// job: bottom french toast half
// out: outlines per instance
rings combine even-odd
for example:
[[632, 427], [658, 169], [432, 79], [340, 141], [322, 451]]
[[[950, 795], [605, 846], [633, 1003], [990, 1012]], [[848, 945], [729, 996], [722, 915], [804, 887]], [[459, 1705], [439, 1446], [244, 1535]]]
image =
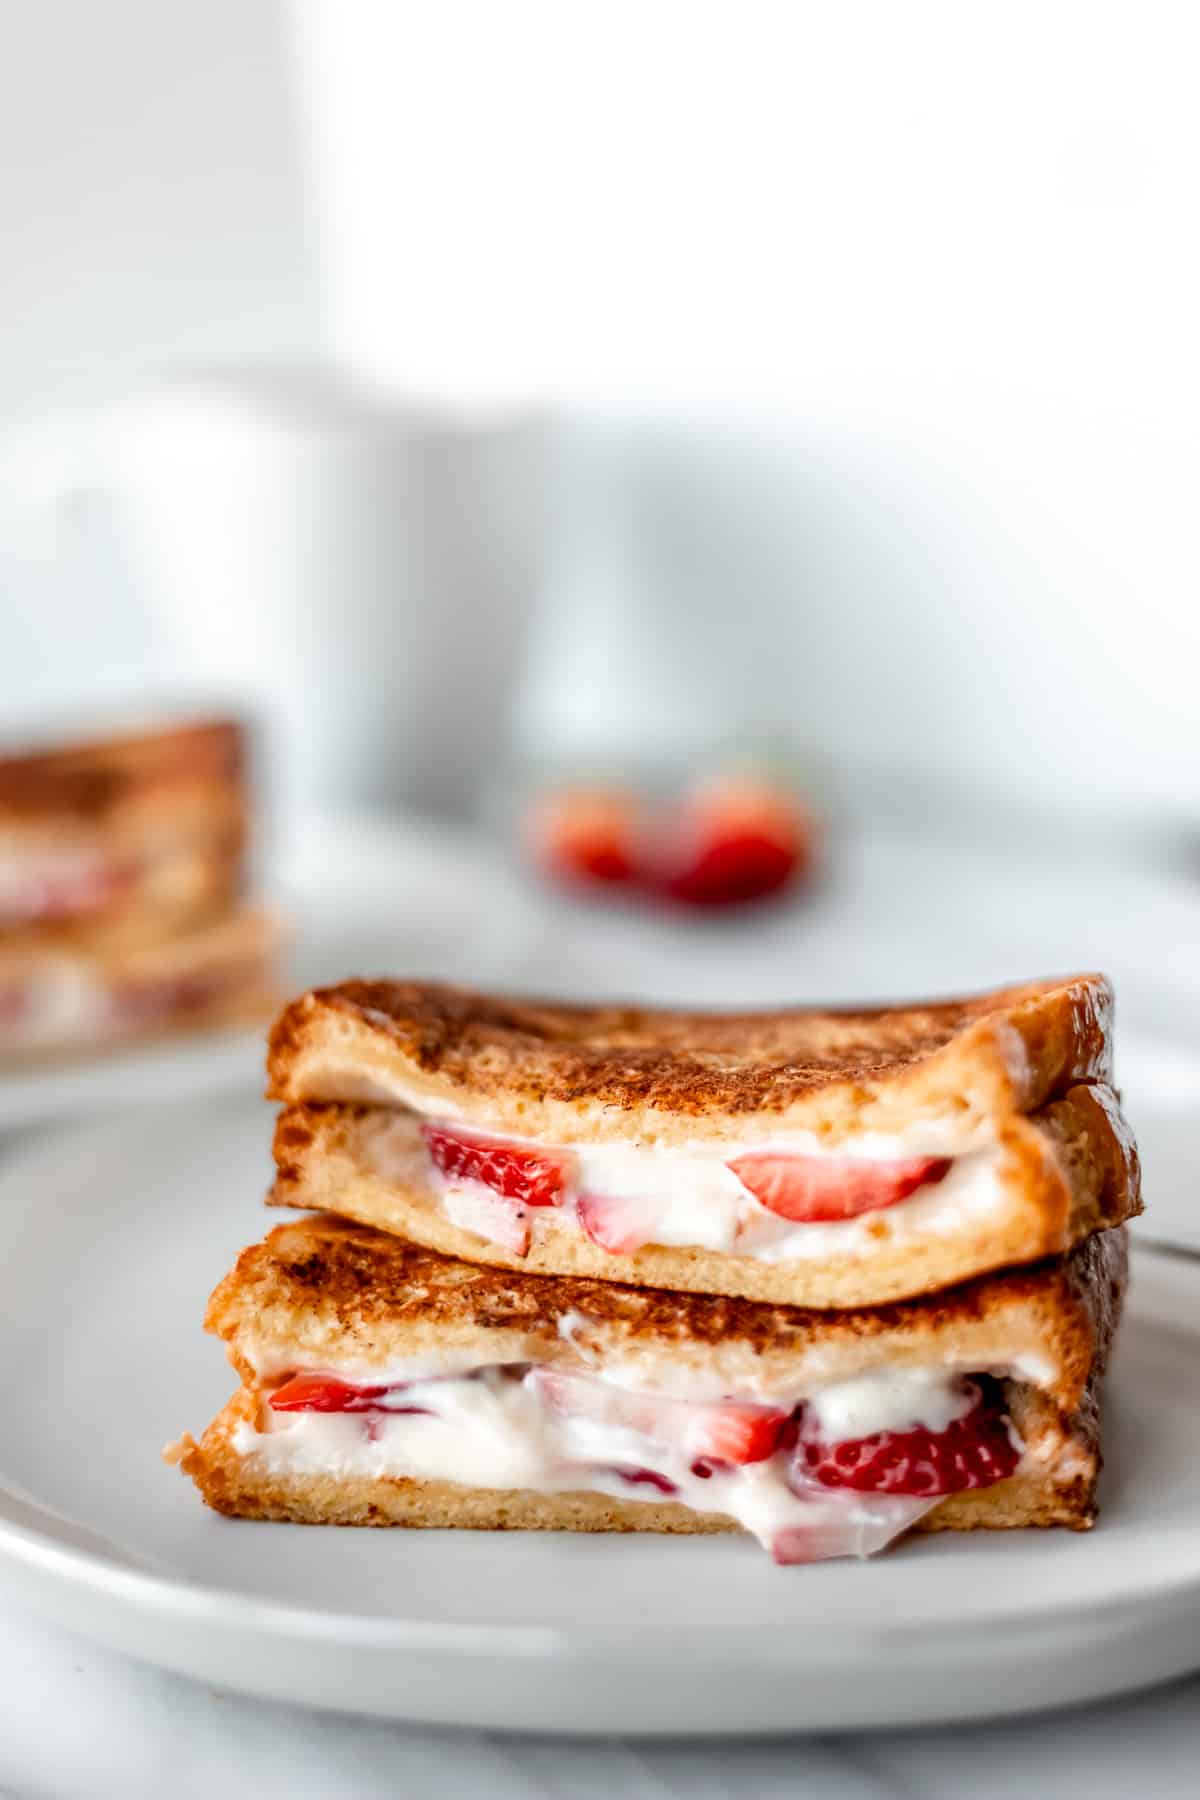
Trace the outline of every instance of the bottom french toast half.
[[1057, 1526], [1086, 1530], [1095, 1520], [1100, 1455], [1099, 1390], [1124, 1292], [1127, 1247], [1122, 1229], [1099, 1234], [1069, 1256], [977, 1281], [925, 1301], [833, 1314], [575, 1280], [520, 1276], [455, 1262], [395, 1238], [329, 1217], [283, 1226], [245, 1253], [209, 1303], [208, 1326], [225, 1338], [244, 1385], [197, 1441], [188, 1435], [169, 1451], [215, 1510], [235, 1517], [319, 1524], [690, 1533], [748, 1530], [782, 1563], [873, 1552], [907, 1532]]

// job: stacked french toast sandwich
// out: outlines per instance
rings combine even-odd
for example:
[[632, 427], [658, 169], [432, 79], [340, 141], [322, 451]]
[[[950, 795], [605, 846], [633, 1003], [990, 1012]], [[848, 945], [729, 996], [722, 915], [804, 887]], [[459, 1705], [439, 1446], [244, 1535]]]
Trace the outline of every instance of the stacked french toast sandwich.
[[146, 1036], [266, 1019], [277, 1002], [275, 969], [281, 931], [273, 915], [245, 899], [250, 810], [243, 732], [230, 718], [158, 718], [55, 744], [0, 752], [0, 1061], [102, 1051]]
[[780, 1564], [873, 1553], [910, 1530], [1091, 1526], [1096, 1516], [1101, 1387], [1127, 1280], [1125, 1221], [1140, 1210], [1138, 1157], [1111, 1084], [1111, 993], [1103, 977], [1086, 976], [900, 1009], [713, 1014], [520, 1002], [430, 984], [356, 981], [306, 994], [287, 1007], [269, 1039], [269, 1095], [280, 1103], [271, 1204], [305, 1211], [244, 1252], [209, 1301], [207, 1327], [224, 1339], [242, 1385], [199, 1441], [186, 1437], [170, 1451], [217, 1511], [245, 1518], [336, 1524], [753, 1534]]

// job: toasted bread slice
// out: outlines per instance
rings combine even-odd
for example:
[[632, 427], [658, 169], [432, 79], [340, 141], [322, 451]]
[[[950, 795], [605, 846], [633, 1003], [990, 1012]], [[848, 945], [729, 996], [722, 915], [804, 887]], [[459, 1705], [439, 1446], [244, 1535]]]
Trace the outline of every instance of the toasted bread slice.
[[[528, 1209], [529, 1244], [521, 1255], [455, 1223], [448, 1214], [417, 1116], [407, 1112], [343, 1104], [288, 1107], [280, 1116], [275, 1135], [276, 1178], [268, 1203], [335, 1212], [461, 1259], [547, 1275], [580, 1276], [644, 1286], [822, 1308], [874, 1305], [937, 1291], [995, 1269], [1029, 1263], [1068, 1250], [1095, 1231], [1119, 1224], [1141, 1211], [1139, 1157], [1110, 1088], [1078, 1085], [1031, 1117], [1013, 1117], [1001, 1125], [994, 1169], [985, 1171], [978, 1156], [959, 1188], [939, 1186], [921, 1198], [830, 1227], [817, 1227], [816, 1252], [771, 1261], [736, 1252], [650, 1243], [630, 1253], [610, 1252], [587, 1236], [571, 1212], [545, 1206]], [[995, 1182], [990, 1204], [979, 1202], [984, 1180]]]
[[925, 1517], [923, 1528], [1092, 1523], [1100, 1459], [1097, 1396], [1125, 1290], [1125, 1232], [1100, 1233], [1067, 1258], [973, 1282], [934, 1301], [832, 1314], [620, 1287], [614, 1283], [508, 1275], [454, 1262], [396, 1238], [320, 1216], [279, 1228], [243, 1254], [211, 1299], [206, 1324], [224, 1339], [245, 1386], [198, 1442], [187, 1437], [170, 1452], [217, 1510], [240, 1516], [309, 1522], [609, 1530], [708, 1531], [734, 1528], [730, 1517], [671, 1501], [616, 1498], [602, 1492], [493, 1489], [371, 1466], [287, 1466], [271, 1454], [269, 1394], [298, 1370], [360, 1383], [395, 1380], [397, 1372], [533, 1366], [586, 1376], [618, 1371], [622, 1391], [719, 1395], [750, 1406], [907, 1371], [1002, 1376], [1005, 1405], [1022, 1452], [1011, 1473], [988, 1488], [947, 1496]]
[[129, 1041], [170, 1033], [266, 1019], [278, 998], [277, 963], [283, 936], [279, 920], [269, 911], [247, 908], [222, 917], [207, 926], [161, 941], [91, 953], [63, 946], [7, 947], [0, 951], [0, 1061], [101, 1051]]
[[933, 1362], [967, 1371], [1016, 1372], [1068, 1414], [1081, 1407], [1092, 1371], [1104, 1364], [1124, 1290], [1127, 1245], [1122, 1229], [1096, 1234], [1067, 1257], [982, 1278], [947, 1292], [894, 1305], [832, 1313], [578, 1279], [519, 1275], [455, 1261], [396, 1237], [323, 1214], [279, 1226], [243, 1253], [209, 1300], [205, 1327], [222, 1338], [243, 1380], [253, 1383], [299, 1368], [351, 1368], [365, 1381], [373, 1370], [436, 1356], [456, 1365], [527, 1362], [582, 1369], [619, 1360], [624, 1368], [669, 1357], [672, 1368], [725, 1393], [754, 1394], [845, 1381], [885, 1369], [924, 1367]]
[[730, 1138], [751, 1142], [803, 1131], [832, 1146], [863, 1133], [897, 1133], [921, 1122], [948, 1125], [964, 1143], [1006, 1118], [1036, 1110], [1077, 1082], [1111, 1081], [1111, 989], [1100, 975], [1036, 982], [966, 999], [867, 1009], [705, 1014], [613, 1006], [589, 1007], [504, 999], [433, 984], [357, 980], [306, 994], [287, 1007], [270, 1035], [268, 1096], [287, 1102], [332, 1101], [394, 1104], [550, 1143], [625, 1140], [660, 1146]]

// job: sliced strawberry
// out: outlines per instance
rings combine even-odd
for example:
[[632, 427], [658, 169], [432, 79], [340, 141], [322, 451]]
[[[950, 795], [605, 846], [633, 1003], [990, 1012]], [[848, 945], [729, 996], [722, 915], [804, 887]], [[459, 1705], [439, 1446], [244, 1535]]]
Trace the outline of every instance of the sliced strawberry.
[[590, 1194], [580, 1194], [577, 1201], [577, 1216], [581, 1227], [592, 1241], [611, 1254], [627, 1254], [635, 1252], [653, 1239], [655, 1220], [654, 1210], [643, 1200], [617, 1196]]
[[852, 1489], [856, 1491], [928, 1498], [989, 1486], [1013, 1474], [1019, 1459], [996, 1388], [974, 1381], [967, 1386], [975, 1401], [968, 1412], [939, 1433], [920, 1427], [904, 1432], [882, 1432], [831, 1446], [806, 1430], [803, 1421], [792, 1465], [793, 1485]]
[[435, 1165], [448, 1180], [476, 1180], [504, 1197], [528, 1206], [553, 1206], [561, 1204], [571, 1160], [565, 1155], [515, 1145], [478, 1134], [452, 1130], [443, 1126], [423, 1125], [422, 1132]]
[[356, 1386], [330, 1376], [300, 1374], [290, 1378], [270, 1396], [269, 1403], [274, 1411], [309, 1411], [327, 1413], [357, 1412], [369, 1409], [390, 1390], [385, 1386]]
[[545, 1403], [555, 1412], [565, 1417], [572, 1415], [624, 1427], [656, 1439], [663, 1438], [665, 1424], [664, 1403], [657, 1396], [620, 1388], [590, 1377], [551, 1366], [538, 1366], [530, 1372], [529, 1380]]
[[657, 1471], [638, 1467], [616, 1466], [608, 1472], [620, 1478], [632, 1486], [645, 1485], [653, 1488], [664, 1495], [674, 1495], [678, 1490], [675, 1483]]
[[688, 798], [660, 856], [660, 885], [675, 899], [694, 906], [718, 906], [746, 903], [780, 891], [807, 866], [811, 853], [812, 823], [805, 807], [784, 789], [756, 777], [726, 776], [701, 786]]
[[887, 1495], [872, 1496], [868, 1501], [856, 1496], [855, 1501], [847, 1506], [848, 1496], [833, 1496], [823, 1493], [804, 1509], [809, 1514], [800, 1522], [779, 1529], [767, 1542], [774, 1561], [781, 1565], [811, 1563], [841, 1557], [867, 1557], [877, 1553], [902, 1534], [936, 1503], [935, 1499]]
[[835, 1222], [894, 1205], [925, 1185], [942, 1181], [951, 1166], [949, 1158], [915, 1158], [886, 1162], [846, 1157], [809, 1157], [772, 1151], [755, 1151], [737, 1157], [727, 1165], [758, 1201], [772, 1213], [796, 1222]]
[[448, 1188], [442, 1202], [446, 1217], [457, 1227], [503, 1247], [518, 1256], [524, 1256], [529, 1248], [530, 1230], [528, 1208], [519, 1201], [473, 1182]]
[[[764, 1460], [775, 1451], [788, 1414], [776, 1409], [732, 1402], [700, 1403], [618, 1388], [605, 1382], [552, 1367], [542, 1367], [531, 1372], [534, 1384], [545, 1400], [558, 1413], [583, 1417], [628, 1428], [668, 1447], [677, 1448], [690, 1459], [724, 1465], [742, 1465]], [[714, 1469], [706, 1467], [704, 1473], [710, 1476]]]
[[780, 1435], [789, 1416], [785, 1411], [757, 1406], [727, 1403], [713, 1406], [694, 1406], [690, 1409], [695, 1416], [687, 1435], [688, 1454], [713, 1462], [742, 1465], [763, 1461], [773, 1454], [779, 1443]]
[[639, 828], [638, 805], [634, 795], [622, 789], [576, 787], [544, 795], [531, 812], [526, 825], [526, 838], [535, 857], [555, 876], [580, 883], [618, 884], [633, 880], [637, 869]]

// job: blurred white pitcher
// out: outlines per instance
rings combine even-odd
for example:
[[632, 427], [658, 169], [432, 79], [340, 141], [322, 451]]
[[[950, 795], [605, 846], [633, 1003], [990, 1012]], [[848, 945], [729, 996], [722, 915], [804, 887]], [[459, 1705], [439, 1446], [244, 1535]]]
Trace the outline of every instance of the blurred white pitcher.
[[14, 436], [0, 454], [0, 557], [6, 570], [0, 708], [9, 723], [24, 709], [139, 700], [146, 692], [201, 694], [252, 711], [267, 727], [272, 796], [288, 811], [389, 803], [461, 812], [503, 733], [541, 561], [543, 431], [533, 416], [479, 423], [377, 404], [320, 369], [203, 373], [160, 381], [97, 413], [51, 417]]

